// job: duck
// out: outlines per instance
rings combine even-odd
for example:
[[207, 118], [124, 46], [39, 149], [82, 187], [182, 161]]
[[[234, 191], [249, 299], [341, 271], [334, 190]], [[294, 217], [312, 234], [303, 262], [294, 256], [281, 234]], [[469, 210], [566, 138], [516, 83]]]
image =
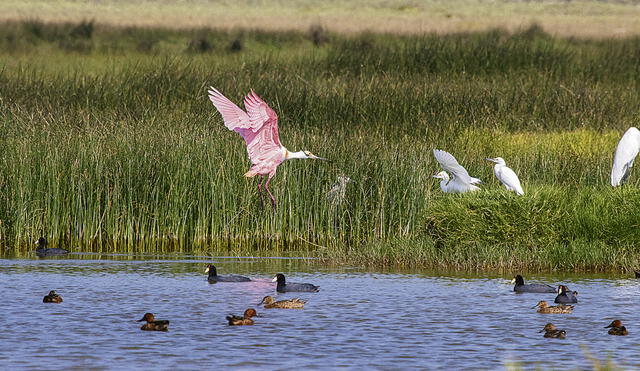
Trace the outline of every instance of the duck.
[[566, 336], [566, 331], [557, 329], [556, 326], [551, 323], [547, 323], [543, 329], [544, 330], [538, 331], [541, 332], [545, 332], [544, 337], [547, 338], [559, 338], [564, 339]]
[[39, 257], [52, 256], [69, 254], [68, 250], [60, 248], [47, 248], [48, 241], [44, 237], [40, 237], [36, 242], [37, 247], [36, 248], [36, 255]]
[[540, 308], [536, 311], [539, 313], [572, 313], [574, 306], [570, 305], [563, 305], [563, 304], [555, 306], [550, 306], [547, 302], [543, 300], [544, 301], [539, 301], [537, 305], [532, 308]]
[[608, 332], [609, 335], [625, 336], [629, 334], [627, 330], [620, 320], [614, 320], [607, 326], [604, 328], [610, 328]]
[[564, 304], [571, 304], [578, 303], [577, 297], [578, 293], [575, 291], [570, 291], [568, 287], [563, 285], [559, 285], [557, 292], [558, 294], [555, 299], [553, 303]]
[[43, 301], [43, 303], [59, 303], [63, 302], [63, 301], [62, 297], [55, 292], [55, 290], [51, 290], [48, 295], [44, 296]]
[[243, 316], [230, 315], [226, 317], [227, 320], [229, 325], [253, 325], [254, 321], [250, 318], [258, 315], [255, 309], [251, 308], [250, 308], [246, 310], [245, 311], [243, 315]]
[[274, 301], [274, 298], [271, 296], [265, 296], [262, 301], [257, 305], [264, 304], [264, 308], [269, 309], [269, 308], [292, 309], [303, 309], [306, 302], [298, 298], [294, 298], [289, 300]]
[[217, 275], [216, 267], [212, 264], [208, 264], [207, 268], [205, 269], [205, 273], [208, 273], [208, 279], [209, 283], [224, 282], [249, 282], [252, 280], [247, 277], [236, 275], [227, 275], [225, 276]]
[[281, 293], [288, 292], [318, 292], [320, 287], [309, 283], [292, 283], [286, 284], [286, 280], [284, 274], [278, 273], [273, 279], [272, 281], [277, 283], [276, 291]]
[[137, 322], [147, 321], [140, 329], [146, 331], [168, 331], [169, 320], [155, 320], [153, 313], [147, 313]]
[[513, 291], [523, 293], [555, 293], [556, 289], [550, 285], [542, 284], [525, 284], [522, 275], [517, 275], [512, 279], [512, 283], [516, 283], [515, 284]]

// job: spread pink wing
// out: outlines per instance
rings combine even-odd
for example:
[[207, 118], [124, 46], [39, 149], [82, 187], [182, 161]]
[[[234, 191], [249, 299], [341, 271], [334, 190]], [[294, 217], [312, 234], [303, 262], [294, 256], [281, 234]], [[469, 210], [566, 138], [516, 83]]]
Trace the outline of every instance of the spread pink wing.
[[250, 122], [251, 127], [255, 127], [259, 128], [256, 134], [256, 139], [247, 145], [249, 156], [254, 164], [262, 162], [269, 158], [277, 157], [277, 153], [282, 153], [277, 124], [278, 118], [274, 110], [269, 107], [258, 95], [251, 91], [245, 98], [244, 102]]
[[256, 132], [259, 127], [253, 127], [249, 115], [223, 95], [216, 88], [211, 87], [209, 91], [209, 98], [213, 104], [221, 114], [223, 118], [225, 126], [230, 130], [238, 132], [244, 139], [247, 145], [253, 141], [256, 135]]
[[273, 109], [272, 109], [252, 90], [245, 98], [244, 102], [251, 124], [252, 128], [261, 128], [261, 130], [267, 130], [270, 132], [268, 138], [264, 138], [271, 140], [279, 147], [281, 147], [279, 136], [277, 123], [278, 119], [277, 115]]
[[283, 159], [282, 146], [279, 139], [277, 123], [278, 118], [275, 112], [259, 97], [252, 91], [246, 96], [244, 101], [247, 112], [244, 111], [219, 92], [219, 91], [212, 87], [208, 91], [210, 99], [222, 116], [226, 127], [231, 130], [238, 132], [244, 139], [247, 146], [247, 151], [251, 161], [254, 165], [259, 164], [267, 165], [272, 163], [274, 169]]

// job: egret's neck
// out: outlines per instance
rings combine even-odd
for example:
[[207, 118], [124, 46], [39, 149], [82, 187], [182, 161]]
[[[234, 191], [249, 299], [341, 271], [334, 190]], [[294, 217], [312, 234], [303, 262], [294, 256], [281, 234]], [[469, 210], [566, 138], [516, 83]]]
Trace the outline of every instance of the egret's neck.
[[304, 151], [291, 152], [285, 149], [286, 153], [285, 154], [285, 158], [286, 160], [293, 159], [305, 159], [309, 157], [304, 153]]
[[441, 179], [440, 186], [441, 190], [446, 192], [449, 179], [443, 179], [442, 181]]

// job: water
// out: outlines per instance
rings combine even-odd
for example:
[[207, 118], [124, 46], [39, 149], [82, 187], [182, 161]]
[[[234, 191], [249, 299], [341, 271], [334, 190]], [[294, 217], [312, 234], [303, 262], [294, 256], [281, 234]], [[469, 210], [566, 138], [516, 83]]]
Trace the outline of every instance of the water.
[[[204, 271], [206, 260], [195, 258], [142, 259], [138, 257], [75, 256], [67, 259], [19, 260], [0, 260], [0, 284], [2, 296], [0, 303], [0, 369], [55, 369], [78, 370], [127, 369], [198, 369], [215, 367], [227, 369], [349, 368], [354, 369], [499, 369], [515, 363], [523, 368], [591, 368], [592, 364], [584, 350], [604, 363], [609, 357], [617, 366], [640, 370], [640, 299], [640, 280], [623, 276], [525, 276], [525, 280], [555, 284], [562, 282], [578, 292], [580, 301], [572, 315], [539, 315], [532, 307], [541, 299], [553, 302], [554, 294], [514, 294], [509, 275], [484, 274], [470, 275], [421, 272], [375, 272], [347, 267], [331, 267], [314, 260], [214, 258], [219, 274], [233, 272], [261, 280], [250, 284], [208, 283]], [[290, 282], [310, 282], [321, 286], [320, 293], [279, 294], [278, 299], [298, 296], [309, 301], [304, 310], [264, 309], [256, 305], [263, 296], [276, 293], [270, 278], [277, 272], [284, 272]], [[172, 320], [168, 333], [140, 331], [138, 319], [149, 310], [158, 318]], [[224, 317], [230, 313], [241, 314], [247, 307], [254, 307], [262, 317], [256, 318], [254, 326], [228, 326]], [[567, 340], [545, 339], [539, 332], [548, 321], [567, 331]], [[621, 319], [631, 333], [626, 337], [608, 336], [604, 327], [614, 318]], [[43, 304], [42, 297], [53, 288], [65, 299], [62, 304]]]

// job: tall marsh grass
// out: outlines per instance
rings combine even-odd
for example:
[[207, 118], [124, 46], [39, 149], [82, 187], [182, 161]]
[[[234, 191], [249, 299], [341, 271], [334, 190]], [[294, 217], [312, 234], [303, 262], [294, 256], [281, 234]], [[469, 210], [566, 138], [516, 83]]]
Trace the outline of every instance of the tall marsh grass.
[[[607, 187], [613, 151], [622, 132], [638, 121], [640, 69], [640, 38], [597, 41], [552, 38], [536, 27], [512, 35], [502, 31], [444, 36], [328, 35], [321, 44], [307, 33], [283, 32], [108, 28], [85, 21], [83, 37], [71, 35], [80, 26], [30, 22], [19, 27], [9, 23], [0, 26], [0, 239], [7, 250], [23, 255], [41, 232], [55, 245], [63, 245], [73, 250], [111, 252], [156, 251], [241, 251], [248, 254], [303, 249], [331, 259], [386, 264], [447, 266], [463, 268], [519, 266], [524, 269], [621, 269], [639, 262], [640, 173], [632, 175], [629, 185], [617, 190]], [[276, 213], [259, 207], [255, 180], [241, 177], [249, 166], [242, 139], [227, 130], [205, 94], [211, 84], [238, 104], [251, 87], [278, 112], [281, 141], [291, 150], [308, 149], [335, 162], [291, 161], [281, 165], [271, 187], [280, 204]], [[483, 191], [468, 195], [443, 195], [431, 176], [440, 170], [430, 151], [438, 147], [453, 153], [471, 174], [484, 180]], [[526, 195], [520, 198], [501, 190], [485, 157], [501, 156], [520, 176]], [[343, 203], [333, 206], [325, 196], [340, 174], [351, 177]], [[81, 52], [64, 47], [60, 41], [76, 39], [92, 45]], [[207, 39], [207, 53], [194, 53], [193, 40]], [[237, 39], [243, 47], [230, 50]]]

